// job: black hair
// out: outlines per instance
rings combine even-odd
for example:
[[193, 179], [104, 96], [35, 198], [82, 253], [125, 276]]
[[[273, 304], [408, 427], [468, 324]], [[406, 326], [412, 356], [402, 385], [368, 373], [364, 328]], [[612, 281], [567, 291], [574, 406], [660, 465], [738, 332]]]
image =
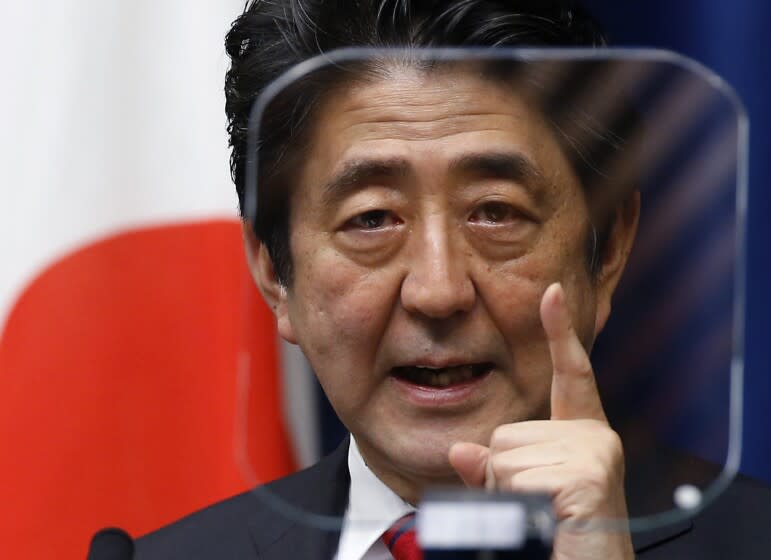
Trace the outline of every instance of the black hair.
[[[268, 84], [296, 64], [325, 52], [346, 47], [533, 46], [570, 46], [599, 47], [607, 43], [597, 23], [572, 0], [253, 0], [247, 3], [244, 13], [236, 19], [226, 37], [226, 50], [232, 62], [225, 82], [226, 110], [231, 149], [231, 171], [243, 213], [246, 167], [250, 155], [247, 148], [248, 120], [253, 103]], [[289, 196], [291, 181], [289, 170], [298, 168], [293, 160], [302, 150], [302, 130], [322, 92], [326, 92], [323, 83], [308, 79], [270, 108], [270, 139], [261, 139], [260, 162], [268, 162], [268, 189], [261, 188], [258, 214], [253, 224], [256, 236], [266, 245], [279, 280], [285, 285], [291, 285], [292, 265], [289, 244]], [[599, 238], [592, 232], [591, 262], [595, 263], [608, 228], [601, 228]], [[576, 150], [578, 168], [595, 166], [580, 150]], [[326, 91], [332, 82], [326, 79]]]

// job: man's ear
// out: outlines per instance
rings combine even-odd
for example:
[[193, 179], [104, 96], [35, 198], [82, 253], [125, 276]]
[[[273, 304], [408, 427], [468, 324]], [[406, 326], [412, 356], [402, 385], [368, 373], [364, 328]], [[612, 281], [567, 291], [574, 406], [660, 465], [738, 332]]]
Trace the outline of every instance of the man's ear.
[[600, 268], [595, 279], [597, 290], [597, 305], [595, 319], [595, 338], [604, 327], [610, 314], [611, 308], [611, 300], [627, 262], [636, 234], [640, 211], [640, 191], [636, 191], [617, 207], [614, 222], [600, 258], [601, 259]]
[[242, 220], [242, 232], [248, 265], [253, 278], [264, 299], [275, 315], [279, 334], [288, 342], [296, 344], [297, 340], [291, 322], [288, 305], [288, 288], [280, 282], [275, 272], [272, 260], [265, 245], [257, 239], [251, 226], [246, 220]]

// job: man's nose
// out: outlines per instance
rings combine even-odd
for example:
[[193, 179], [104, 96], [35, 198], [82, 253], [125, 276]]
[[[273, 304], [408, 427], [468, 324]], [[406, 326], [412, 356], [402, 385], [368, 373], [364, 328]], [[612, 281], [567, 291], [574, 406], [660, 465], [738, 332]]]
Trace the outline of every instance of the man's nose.
[[410, 313], [419, 314], [435, 319], [448, 318], [459, 312], [468, 312], [475, 306], [476, 290], [468, 269], [468, 258], [461, 244], [452, 240], [448, 232], [441, 228], [436, 228], [422, 233], [419, 238], [413, 240], [409, 252], [408, 269], [401, 287], [401, 299], [403, 307]]

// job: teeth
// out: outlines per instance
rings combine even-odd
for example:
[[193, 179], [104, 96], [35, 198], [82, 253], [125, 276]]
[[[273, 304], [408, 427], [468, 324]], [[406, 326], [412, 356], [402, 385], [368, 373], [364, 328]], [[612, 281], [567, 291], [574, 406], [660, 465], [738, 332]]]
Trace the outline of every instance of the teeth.
[[467, 381], [479, 375], [488, 369], [487, 365], [483, 364], [470, 365], [445, 368], [411, 367], [399, 368], [400, 375], [412, 382], [421, 385], [436, 387], [447, 387], [451, 385]]

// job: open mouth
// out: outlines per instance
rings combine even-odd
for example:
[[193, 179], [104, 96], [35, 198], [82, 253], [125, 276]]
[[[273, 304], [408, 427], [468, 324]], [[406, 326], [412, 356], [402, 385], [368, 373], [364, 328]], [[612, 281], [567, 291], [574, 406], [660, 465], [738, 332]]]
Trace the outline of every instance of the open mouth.
[[416, 366], [402, 366], [393, 368], [393, 375], [399, 379], [418, 385], [429, 387], [443, 388], [468, 382], [484, 376], [492, 370], [494, 364], [487, 362], [482, 363], [470, 364], [440, 368]]

